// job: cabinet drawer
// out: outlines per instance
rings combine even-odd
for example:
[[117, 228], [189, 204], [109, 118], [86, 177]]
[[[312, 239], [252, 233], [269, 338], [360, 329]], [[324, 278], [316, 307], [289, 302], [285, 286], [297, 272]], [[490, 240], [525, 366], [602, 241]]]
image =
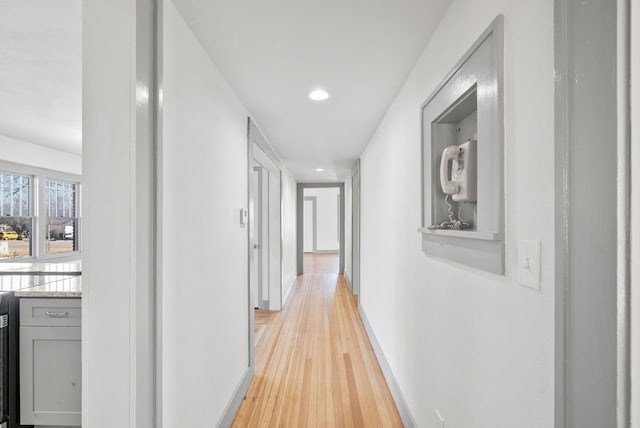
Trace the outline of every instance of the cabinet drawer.
[[67, 299], [63, 298], [47, 299], [22, 298], [20, 301], [20, 326], [81, 326], [81, 299]]

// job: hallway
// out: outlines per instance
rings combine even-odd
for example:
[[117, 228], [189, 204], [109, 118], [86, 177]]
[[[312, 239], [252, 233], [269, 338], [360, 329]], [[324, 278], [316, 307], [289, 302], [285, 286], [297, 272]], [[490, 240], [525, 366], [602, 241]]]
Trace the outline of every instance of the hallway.
[[357, 310], [356, 301], [349, 291], [343, 276], [327, 272], [337, 265], [337, 255], [305, 255], [305, 274], [298, 277], [290, 298], [283, 311], [260, 317], [263, 321], [260, 337], [256, 344], [256, 374], [246, 398], [236, 416], [232, 427], [263, 427], [272, 426], [295, 427], [401, 427], [402, 423], [368, 339]]

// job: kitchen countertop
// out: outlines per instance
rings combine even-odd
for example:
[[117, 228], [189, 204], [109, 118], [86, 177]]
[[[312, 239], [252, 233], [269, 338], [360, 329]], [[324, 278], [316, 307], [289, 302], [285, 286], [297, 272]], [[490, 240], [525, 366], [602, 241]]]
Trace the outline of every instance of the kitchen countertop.
[[56, 274], [77, 275], [81, 275], [82, 265], [81, 260], [74, 260], [60, 263], [58, 262], [14, 262], [0, 263], [0, 275], [43, 275]]
[[39, 283], [30, 287], [20, 289], [15, 292], [15, 297], [28, 298], [80, 298], [82, 295], [82, 281], [80, 276], [45, 276], [51, 280]]
[[82, 265], [80, 259], [72, 259], [64, 262], [48, 262], [44, 261], [30, 262], [16, 262], [0, 263], [0, 292], [12, 292], [18, 297], [69, 298], [80, 298], [82, 289], [80, 276]]

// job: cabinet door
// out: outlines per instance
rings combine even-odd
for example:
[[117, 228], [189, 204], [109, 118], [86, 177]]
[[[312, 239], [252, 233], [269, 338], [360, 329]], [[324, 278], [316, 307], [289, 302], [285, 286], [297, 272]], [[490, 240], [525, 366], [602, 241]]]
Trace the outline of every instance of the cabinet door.
[[81, 426], [81, 327], [45, 327], [20, 327], [20, 423], [24, 425]]

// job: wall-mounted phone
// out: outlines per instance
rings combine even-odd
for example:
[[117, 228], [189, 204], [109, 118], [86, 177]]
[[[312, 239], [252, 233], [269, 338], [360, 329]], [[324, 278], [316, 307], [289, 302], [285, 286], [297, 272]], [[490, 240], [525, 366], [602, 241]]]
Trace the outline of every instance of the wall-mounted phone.
[[454, 145], [446, 147], [443, 152], [440, 165], [440, 174], [441, 186], [444, 193], [452, 196], [453, 201], [476, 201], [477, 185], [477, 175], [476, 171], [477, 159], [477, 140], [469, 140], [460, 146]]
[[453, 201], [460, 202], [475, 202], [477, 197], [477, 140], [470, 140], [460, 145], [451, 145], [445, 148], [442, 153], [440, 165], [440, 179], [442, 191], [445, 193], [445, 202], [448, 208], [449, 221], [444, 221], [439, 224], [430, 226], [429, 229], [468, 229], [472, 227], [471, 223], [461, 219], [459, 214], [456, 219], [453, 210], [453, 206], [449, 201], [450, 196]]
[[503, 61], [505, 44], [504, 17], [500, 14], [469, 48], [467, 52], [421, 105], [421, 220], [419, 230], [422, 237], [422, 250], [427, 255], [455, 262], [502, 275], [505, 271], [505, 221], [504, 132], [505, 128], [504, 105], [504, 78], [506, 72]]

